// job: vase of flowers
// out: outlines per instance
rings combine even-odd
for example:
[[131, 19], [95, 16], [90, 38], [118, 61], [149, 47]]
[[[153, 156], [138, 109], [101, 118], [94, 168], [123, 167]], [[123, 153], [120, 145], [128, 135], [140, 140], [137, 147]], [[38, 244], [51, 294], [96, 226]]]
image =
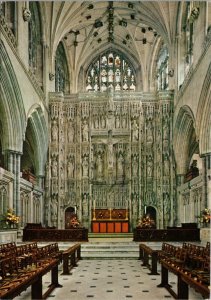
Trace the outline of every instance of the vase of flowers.
[[199, 223], [202, 224], [202, 227], [208, 227], [210, 225], [211, 213], [211, 209], [205, 208], [205, 209], [201, 211], [200, 215], [196, 217], [199, 219]]
[[17, 225], [20, 221], [20, 217], [15, 214], [13, 209], [9, 208], [9, 210], [8, 208], [6, 214], [2, 216], [1, 223], [3, 228], [8, 228], [13, 229], [17, 227]]
[[154, 218], [153, 220], [150, 216], [150, 215], [146, 214], [148, 215], [144, 215], [139, 221], [137, 227], [142, 228], [154, 228], [156, 227], [155, 224]]

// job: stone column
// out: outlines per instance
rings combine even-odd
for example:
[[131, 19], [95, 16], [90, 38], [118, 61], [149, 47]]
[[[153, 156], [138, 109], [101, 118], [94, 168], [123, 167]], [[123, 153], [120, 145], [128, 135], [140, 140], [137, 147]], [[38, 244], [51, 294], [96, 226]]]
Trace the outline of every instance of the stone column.
[[7, 150], [6, 155], [6, 162], [5, 167], [6, 169], [14, 174], [13, 193], [13, 208], [15, 212], [19, 217], [21, 213], [20, 194], [20, 163], [21, 155], [22, 153], [9, 150]]
[[202, 191], [203, 198], [203, 202], [202, 206], [204, 205], [205, 208], [209, 207], [210, 209], [211, 207], [211, 153], [207, 153], [202, 156], [203, 166], [202, 170], [203, 186], [203, 193]]

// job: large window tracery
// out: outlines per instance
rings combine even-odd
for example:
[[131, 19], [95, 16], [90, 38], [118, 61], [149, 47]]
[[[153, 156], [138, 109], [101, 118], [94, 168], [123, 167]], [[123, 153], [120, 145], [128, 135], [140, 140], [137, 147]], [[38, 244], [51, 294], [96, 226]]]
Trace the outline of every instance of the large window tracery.
[[158, 53], [157, 71], [157, 89], [160, 90], [168, 90], [168, 78], [169, 72], [168, 68], [169, 56], [168, 49], [165, 44], [163, 46], [160, 50], [159, 55]]
[[89, 67], [87, 72], [86, 85], [86, 91], [99, 91], [104, 92], [108, 90], [121, 91], [136, 91], [136, 86], [135, 73], [132, 66], [124, 56], [123, 54], [112, 51], [107, 51], [99, 56]]
[[60, 91], [64, 92], [68, 92], [69, 90], [69, 76], [68, 69], [67, 65], [68, 65], [66, 57], [65, 50], [62, 43], [60, 42], [58, 46], [56, 51], [55, 68], [55, 88], [56, 92], [60, 92]]
[[29, 66], [31, 71], [35, 76], [41, 87], [42, 87], [43, 82], [43, 57], [42, 36], [42, 30], [40, 14], [39, 7], [38, 3], [33, 1], [29, 3], [29, 8], [31, 13], [31, 17], [29, 23], [29, 49], [28, 47], [29, 55]]

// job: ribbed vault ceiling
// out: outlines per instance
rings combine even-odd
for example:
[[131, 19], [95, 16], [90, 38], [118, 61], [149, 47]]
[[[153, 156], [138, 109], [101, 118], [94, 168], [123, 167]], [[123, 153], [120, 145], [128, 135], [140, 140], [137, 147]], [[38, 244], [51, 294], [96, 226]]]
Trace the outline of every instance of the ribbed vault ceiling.
[[160, 38], [166, 43], [170, 45], [174, 37], [175, 33], [177, 14], [179, 2], [175, 2], [155, 1], [151, 2], [145, 1], [136, 1], [132, 2], [124, 1], [103, 1], [77, 2], [67, 1], [63, 2], [57, 1], [52, 2], [44, 2], [43, 4], [48, 12], [47, 16], [50, 26], [49, 30], [51, 38], [51, 48], [54, 52], [60, 40], [64, 41], [70, 53], [70, 59], [75, 66], [80, 60], [86, 61], [89, 57], [105, 48], [110, 47], [122, 49], [133, 57], [142, 57], [142, 68], [149, 58], [146, 57], [148, 52], [153, 53], [152, 48], [156, 47], [157, 42]]

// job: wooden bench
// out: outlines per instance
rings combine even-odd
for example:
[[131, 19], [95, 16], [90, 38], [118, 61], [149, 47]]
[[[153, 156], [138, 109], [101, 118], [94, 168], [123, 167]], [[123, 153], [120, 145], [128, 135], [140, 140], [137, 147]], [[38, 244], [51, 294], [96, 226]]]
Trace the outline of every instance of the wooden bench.
[[[189, 252], [190, 248], [196, 249], [196, 252], [200, 251], [203, 253], [201, 246], [191, 245], [187, 245], [189, 246], [183, 244], [182, 248], [177, 249], [173, 257], [171, 256], [163, 256], [160, 261], [161, 265], [161, 282], [157, 287], [165, 287], [174, 298], [179, 299], [188, 299], [188, 287], [191, 286], [204, 297], [206, 298], [210, 295], [210, 291], [208, 287], [210, 284], [210, 257], [206, 257], [206, 259], [197, 261], [196, 257], [193, 255], [193, 251]], [[177, 276], [177, 293], [171, 289], [171, 286], [168, 282], [168, 273], [169, 271]], [[192, 257], [195, 263], [190, 263], [191, 257]], [[202, 260], [204, 264], [200, 265]]]
[[76, 244], [64, 251], [63, 252], [62, 256], [63, 262], [63, 271], [62, 275], [70, 275], [70, 271], [73, 267], [77, 266], [77, 261], [81, 259], [81, 245], [82, 244], [78, 243]]
[[[30, 286], [31, 286], [31, 299], [46, 299], [55, 287], [62, 287], [58, 282], [58, 269], [59, 259], [49, 259], [42, 262], [35, 268], [28, 269], [17, 273], [15, 277], [14, 273], [13, 276], [8, 276], [6, 273], [5, 276], [1, 281], [0, 294], [0, 299], [12, 299], [16, 297]], [[45, 294], [42, 293], [42, 278], [47, 272], [51, 271], [51, 284]], [[2, 263], [1, 266], [2, 269]]]
[[[158, 255], [161, 250], [154, 250], [148, 246], [144, 244], [139, 244], [139, 259], [142, 260], [143, 263], [142, 266], [147, 266], [151, 271], [152, 272], [148, 274], [150, 275], [159, 275], [159, 273], [157, 271]], [[149, 263], [149, 258], [151, 257], [151, 267]]]

